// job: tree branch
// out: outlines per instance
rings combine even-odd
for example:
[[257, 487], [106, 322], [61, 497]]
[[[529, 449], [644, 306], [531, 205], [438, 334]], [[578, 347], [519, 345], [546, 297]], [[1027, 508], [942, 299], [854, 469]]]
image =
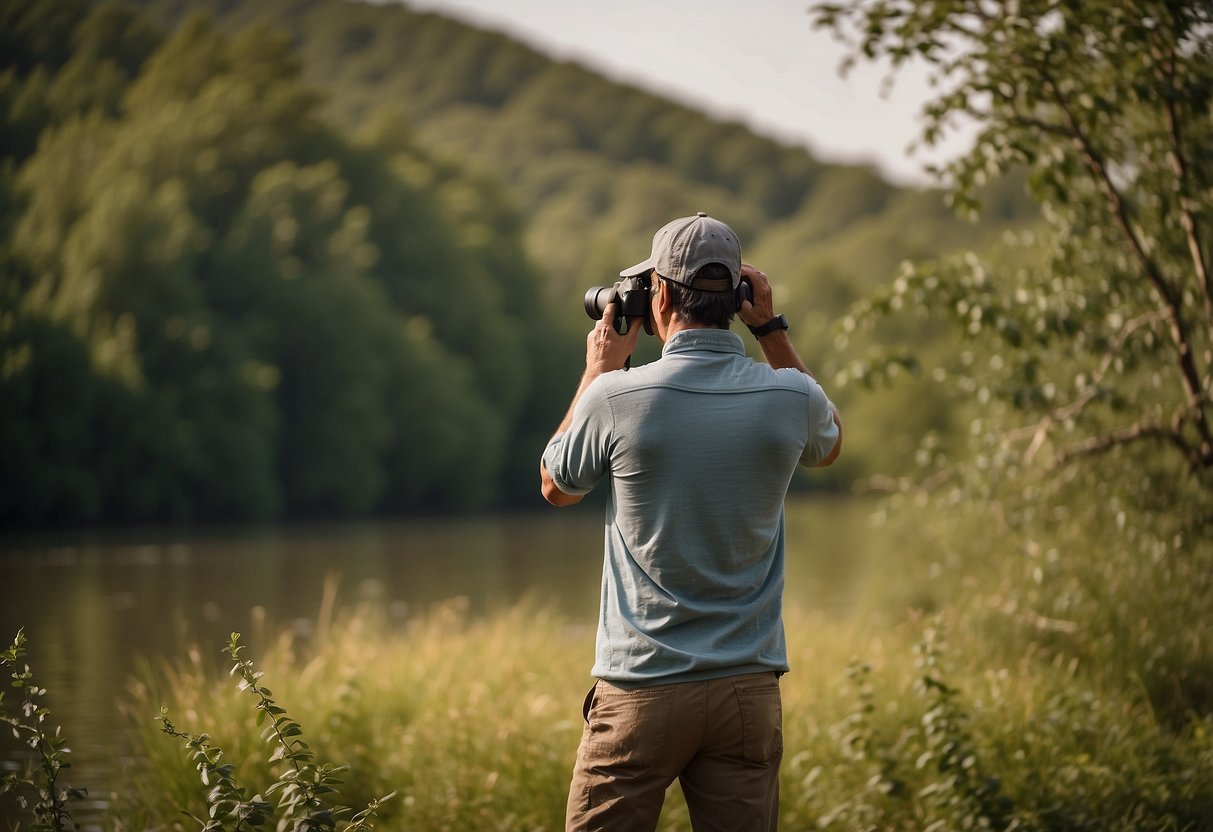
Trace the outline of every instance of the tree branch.
[[[1171, 149], [1172, 168], [1176, 178], [1179, 197], [1180, 223], [1185, 233], [1196, 276], [1203, 293], [1205, 313], [1209, 325], [1213, 327], [1213, 286], [1210, 281], [1209, 269], [1192, 207], [1188, 181], [1189, 173], [1184, 153], [1180, 124], [1174, 97], [1170, 95], [1163, 95]], [[1169, 61], [1165, 63], [1168, 73], [1168, 79], [1173, 89], [1175, 84], [1175, 54], [1172, 46]]]
[[1120, 329], [1109, 345], [1098, 367], [1093, 371], [1090, 387], [1073, 401], [1050, 411], [1036, 423], [1004, 433], [1004, 446], [1032, 437], [1023, 457], [1024, 464], [1030, 464], [1044, 443], [1054, 426], [1076, 417], [1096, 398], [1099, 386], [1126, 342], [1132, 334], [1143, 327], [1166, 320], [1169, 314], [1166, 309], [1156, 309], [1128, 321]]
[[1013, 114], [1007, 121], [1016, 126], [1029, 128], [1053, 135], [1072, 140], [1074, 137], [1073, 133], [1064, 126], [1051, 123], [1038, 118], [1024, 115], [1013, 107]]
[[924, 493], [934, 491], [953, 479], [959, 474], [960, 468], [956, 464], [938, 470], [930, 476], [922, 480], [915, 480], [908, 476], [896, 477], [880, 474], [871, 476], [860, 485], [861, 493], [904, 493], [913, 491]]
[[1193, 465], [1201, 464], [1199, 455], [1173, 427], [1153, 421], [1143, 420], [1099, 436], [1090, 438], [1060, 451], [1049, 466], [1049, 472], [1054, 471], [1078, 459], [1106, 452], [1115, 447], [1132, 443], [1139, 440], [1148, 439], [1164, 440], [1176, 446]]
[[1100, 155], [1075, 116], [1072, 108], [1046, 67], [1040, 66], [1040, 71], [1072, 133], [1072, 140], [1077, 150], [1083, 158], [1102, 193], [1117, 225], [1149, 280], [1168, 307], [1172, 339], [1176, 347], [1181, 378], [1197, 430], [1201, 438], [1200, 458], [1213, 457], [1213, 436], [1206, 412], [1201, 379], [1196, 367], [1186, 320], [1182, 311], [1182, 295], [1169, 284], [1134, 230], [1123, 198], [1114, 183]]

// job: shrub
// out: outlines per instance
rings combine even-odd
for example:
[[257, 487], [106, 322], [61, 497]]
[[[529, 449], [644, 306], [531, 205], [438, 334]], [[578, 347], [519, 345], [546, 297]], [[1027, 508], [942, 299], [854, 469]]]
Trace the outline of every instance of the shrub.
[[[66, 757], [70, 753], [59, 726], [50, 729], [48, 709], [38, 703], [47, 691], [34, 683], [32, 670], [24, 661], [27, 639], [23, 629], [18, 631], [10, 647], [0, 653], [0, 665], [11, 671], [10, 687], [21, 695], [17, 716], [0, 710], [0, 721], [10, 726], [14, 737], [33, 752], [24, 775], [8, 772], [0, 773], [0, 794], [14, 793], [19, 806], [30, 811], [34, 819], [30, 832], [60, 832], [74, 827], [67, 807], [70, 800], [84, 798], [82, 791], [60, 784], [60, 774], [71, 766]], [[4, 692], [0, 690], [0, 706], [4, 700]], [[36, 797], [31, 804], [29, 796], [31, 791]]]

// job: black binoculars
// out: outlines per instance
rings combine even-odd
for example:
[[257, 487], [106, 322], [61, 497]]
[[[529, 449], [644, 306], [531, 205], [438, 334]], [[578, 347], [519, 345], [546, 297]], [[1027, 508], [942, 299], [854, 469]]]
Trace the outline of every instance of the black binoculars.
[[[601, 320], [610, 302], [616, 302], [616, 314], [612, 326], [621, 334], [626, 333], [629, 326], [628, 318], [641, 318], [645, 333], [652, 335], [650, 296], [654, 288], [652, 274], [642, 274], [623, 278], [611, 286], [594, 286], [587, 290], [584, 299], [584, 308], [590, 319]], [[749, 281], [743, 278], [735, 291], [736, 307], [739, 311], [743, 302], [752, 299], [752, 290]]]

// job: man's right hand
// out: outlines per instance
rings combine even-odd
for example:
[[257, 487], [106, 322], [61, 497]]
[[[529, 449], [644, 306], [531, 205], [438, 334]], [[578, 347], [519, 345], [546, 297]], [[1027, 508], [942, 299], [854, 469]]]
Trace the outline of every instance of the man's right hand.
[[586, 374], [594, 376], [623, 368], [635, 348], [641, 327], [641, 318], [628, 318], [628, 331], [622, 335], [614, 329], [614, 323], [618, 302], [612, 301], [606, 305], [602, 317], [587, 335], [586, 358]]

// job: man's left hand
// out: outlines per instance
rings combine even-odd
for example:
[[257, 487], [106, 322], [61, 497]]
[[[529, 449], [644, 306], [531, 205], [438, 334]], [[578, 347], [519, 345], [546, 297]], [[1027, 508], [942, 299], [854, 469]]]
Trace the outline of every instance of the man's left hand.
[[742, 322], [749, 326], [760, 326], [774, 317], [772, 291], [767, 275], [748, 263], [741, 266], [741, 275], [743, 279], [750, 283], [752, 300], [743, 302], [738, 315]]

